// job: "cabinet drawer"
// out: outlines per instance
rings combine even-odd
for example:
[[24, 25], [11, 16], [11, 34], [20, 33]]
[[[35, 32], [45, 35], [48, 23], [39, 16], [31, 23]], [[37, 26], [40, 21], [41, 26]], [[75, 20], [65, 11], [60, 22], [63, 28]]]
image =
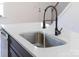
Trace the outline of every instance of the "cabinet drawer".
[[[21, 57], [32, 57], [32, 55], [30, 54], [13, 38], [11, 36], [8, 37], [8, 40], [9, 40], [9, 46], [13, 48], [14, 47], [19, 53], [21, 55]], [[12, 46], [14, 46], [12, 47]], [[17, 54], [18, 54], [18, 53]]]

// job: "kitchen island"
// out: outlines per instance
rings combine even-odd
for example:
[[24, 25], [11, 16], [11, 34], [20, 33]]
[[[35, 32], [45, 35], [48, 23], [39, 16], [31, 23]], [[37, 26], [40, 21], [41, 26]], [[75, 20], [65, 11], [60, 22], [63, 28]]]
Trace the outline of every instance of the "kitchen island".
[[[2, 27], [2, 31], [7, 33], [8, 35], [8, 40], [7, 38], [8, 44], [8, 55], [9, 57], [9, 54], [11, 54], [11, 51], [9, 51], [10, 50], [9, 46], [11, 42], [10, 41], [12, 40], [9, 39], [13, 38], [12, 41], [13, 40], [21, 46], [22, 48], [21, 52], [22, 52], [26, 51], [24, 55], [23, 56], [23, 52], [21, 55], [21, 53], [17, 55], [18, 58], [18, 56], [25, 57], [32, 57], [30, 56], [37, 57], [61, 57], [59, 56], [63, 57], [66, 56], [64, 57], [68, 56], [66, 57], [70, 56], [74, 57], [72, 56], [79, 56], [79, 45], [78, 47], [79, 43], [79, 33], [73, 32], [68, 30], [64, 28], [63, 29], [60, 35], [59, 36], [55, 36], [54, 33], [55, 32], [53, 27], [51, 26], [50, 26], [46, 29], [42, 29], [41, 24], [42, 23], [20, 23], [18, 24], [6, 24], [8, 25], [3, 24], [1, 25]], [[61, 46], [52, 47], [44, 48], [40, 48], [35, 46], [28, 41], [24, 39], [24, 38], [19, 35], [23, 33], [33, 32], [37, 32], [38, 31], [43, 31], [50, 35], [51, 36], [53, 36], [66, 42], [67, 43]], [[14, 42], [15, 46], [14, 44], [15, 48], [17, 46]], [[11, 56], [15, 56], [16, 55], [10, 55]], [[16, 52], [13, 53], [18, 54]]]

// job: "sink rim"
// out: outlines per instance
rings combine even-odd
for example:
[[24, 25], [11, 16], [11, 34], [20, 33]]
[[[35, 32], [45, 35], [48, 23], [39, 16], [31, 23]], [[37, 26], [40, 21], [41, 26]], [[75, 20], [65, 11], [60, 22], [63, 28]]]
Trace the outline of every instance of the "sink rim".
[[[23, 33], [19, 34], [20, 36], [26, 40], [31, 44], [36, 47], [39, 48], [43, 48], [45, 47], [39, 47], [35, 45], [34, 45], [35, 43], [34, 44], [32, 43], [28, 40], [23, 37], [22, 35], [24, 34], [31, 33], [35, 33], [39, 32], [43, 34], [43, 32], [41, 31], [37, 31], [35, 32], [31, 32]], [[47, 45], [45, 48], [49, 48], [54, 47], [63, 46], [67, 43], [65, 41], [60, 39], [54, 36], [53, 37], [57, 38], [57, 40], [63, 41], [64, 43], [60, 45], [47, 47]], [[47, 35], [46, 33], [45, 35]]]

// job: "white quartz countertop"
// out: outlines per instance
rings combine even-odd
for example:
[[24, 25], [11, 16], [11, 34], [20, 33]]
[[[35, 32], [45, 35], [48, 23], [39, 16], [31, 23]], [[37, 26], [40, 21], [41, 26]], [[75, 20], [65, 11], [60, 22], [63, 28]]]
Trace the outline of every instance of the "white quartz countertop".
[[29, 52], [32, 56], [41, 57], [50, 57], [63, 56], [61, 57], [66, 56], [79, 56], [79, 45], [78, 47], [79, 43], [79, 33], [73, 32], [63, 28], [62, 33], [61, 31], [61, 35], [57, 36], [54, 37], [56, 37], [60, 39], [65, 41], [67, 43], [65, 45], [53, 47], [45, 48], [40, 48], [36, 47], [26, 40], [19, 35], [20, 34], [29, 32], [44, 31], [48, 34], [52, 36], [54, 36], [54, 30], [52, 27], [50, 27], [46, 29], [43, 30], [41, 27], [41, 23], [21, 23], [19, 24], [6, 24], [8, 25], [3, 24], [1, 25], [3, 29], [15, 39], [21, 46]]

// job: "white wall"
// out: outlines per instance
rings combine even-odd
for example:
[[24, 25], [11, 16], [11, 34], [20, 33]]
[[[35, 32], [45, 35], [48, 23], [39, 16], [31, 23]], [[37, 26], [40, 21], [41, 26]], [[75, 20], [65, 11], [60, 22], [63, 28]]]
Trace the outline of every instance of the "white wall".
[[79, 32], [79, 2], [72, 2], [74, 3], [70, 3], [62, 13], [59, 17], [59, 24], [60, 26], [71, 30], [72, 31]]
[[[60, 3], [56, 6], [58, 15], [59, 16], [63, 11], [70, 2], [58, 2]], [[52, 15], [52, 19], [55, 20], [55, 10]], [[52, 3], [55, 5], [57, 3]]]
[[61, 14], [62, 12], [65, 8], [70, 2], [59, 2], [58, 7], [57, 5], [58, 14]]
[[[44, 10], [46, 7], [46, 6], [50, 5], [54, 5], [50, 2], [44, 2], [46, 3], [42, 2], [39, 2], [41, 3], [37, 2], [36, 3], [34, 2], [7, 2], [5, 3], [4, 4], [4, 14], [6, 17], [7, 18], [6, 23], [16, 23], [29, 22], [39, 22], [43, 20], [43, 16]], [[49, 16], [51, 15], [47, 16], [49, 19], [50, 17]], [[40, 7], [40, 11], [39, 9]]]
[[[55, 5], [56, 2], [35, 2], [37, 3], [33, 2], [7, 2], [5, 3], [4, 4], [4, 15], [5, 15], [7, 19], [1, 20], [0, 22], [3, 23], [16, 23], [29, 22], [42, 22], [43, 18], [44, 10], [48, 5]], [[57, 5], [58, 13], [59, 14], [60, 14], [66, 6], [68, 3], [69, 2], [60, 2], [58, 6]], [[51, 10], [49, 9], [46, 14], [46, 19], [49, 20], [51, 19]], [[40, 11], [39, 9], [40, 7]]]

